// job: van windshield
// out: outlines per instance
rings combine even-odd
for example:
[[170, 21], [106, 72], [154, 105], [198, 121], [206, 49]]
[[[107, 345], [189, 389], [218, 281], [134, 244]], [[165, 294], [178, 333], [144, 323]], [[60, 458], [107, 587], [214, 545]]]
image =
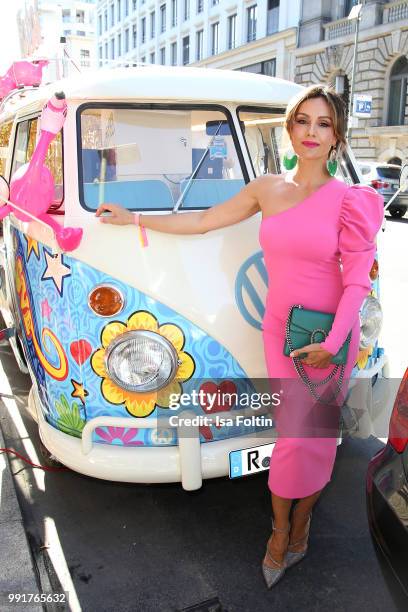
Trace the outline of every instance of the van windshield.
[[269, 173], [278, 174], [282, 172], [281, 161], [284, 151], [290, 144], [285, 136], [283, 128], [284, 122], [284, 109], [253, 109], [248, 107], [244, 108], [241, 107], [238, 111], [238, 117], [241, 124], [245, 140], [255, 174], [258, 176]]
[[[254, 171], [256, 176], [272, 173], [277, 174], [285, 172], [282, 162], [285, 152], [291, 149], [291, 143], [284, 127], [284, 109], [276, 108], [239, 107], [237, 111], [238, 117]], [[348, 155], [343, 155], [339, 160], [336, 178], [350, 184], [354, 183], [356, 179], [352, 176], [353, 170], [353, 165]]]
[[85, 105], [80, 113], [81, 125], [80, 195], [81, 203], [87, 210], [94, 210], [103, 202], [118, 203], [132, 210], [162, 210], [207, 208], [233, 197], [245, 184], [231, 119], [223, 109], [179, 106], [167, 107], [157, 106], [126, 108], [117, 106], [99, 107]]

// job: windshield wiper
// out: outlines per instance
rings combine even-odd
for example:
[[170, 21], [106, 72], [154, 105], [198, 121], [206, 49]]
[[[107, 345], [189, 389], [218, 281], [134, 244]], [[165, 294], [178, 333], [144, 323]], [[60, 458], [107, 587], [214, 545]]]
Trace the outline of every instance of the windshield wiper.
[[218, 127], [204, 153], [198, 163], [187, 183], [186, 187], [180, 195], [178, 199], [173, 208], [173, 213], [177, 213], [183, 201], [183, 199], [189, 188], [192, 182], [200, 169], [205, 158], [215, 138], [218, 134], [223, 123], [221, 119]]

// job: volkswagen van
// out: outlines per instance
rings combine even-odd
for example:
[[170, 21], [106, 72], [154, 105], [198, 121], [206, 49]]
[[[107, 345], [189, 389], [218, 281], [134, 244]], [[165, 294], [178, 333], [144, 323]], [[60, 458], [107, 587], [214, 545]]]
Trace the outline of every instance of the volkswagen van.
[[[260, 213], [239, 224], [198, 236], [169, 235], [148, 231], [148, 246], [139, 239], [137, 226], [118, 227], [101, 223], [94, 213], [101, 202], [116, 202], [132, 210], [158, 214], [206, 209], [234, 196], [247, 182], [265, 173], [281, 173], [285, 141], [283, 123], [285, 106], [301, 85], [275, 78], [235, 71], [177, 67], [141, 66], [129, 68], [103, 69], [46, 86], [19, 91], [2, 105], [0, 117], [0, 172], [9, 181], [22, 164], [28, 163], [39, 140], [41, 110], [56, 91], [64, 91], [67, 109], [64, 127], [49, 146], [45, 163], [54, 177], [55, 189], [47, 214], [62, 228], [82, 228], [82, 238], [78, 247], [67, 252], [56, 242], [56, 231], [34, 216], [22, 221], [13, 212], [3, 220], [4, 241], [1, 248], [1, 308], [18, 365], [32, 377], [29, 410], [38, 423], [39, 436], [49, 455], [71, 469], [97, 478], [138, 483], [179, 482], [188, 490], [200, 488], [203, 479], [228, 475], [239, 476], [267, 468], [275, 437], [273, 419], [259, 423], [245, 417], [231, 425], [226, 417], [239, 414], [243, 417], [260, 407], [253, 402], [259, 381], [267, 380], [261, 329], [267, 285], [267, 275], [258, 239]], [[377, 341], [380, 318], [378, 256], [371, 271], [372, 290], [361, 310], [361, 347], [352, 379], [366, 382], [349, 395], [348, 406], [365, 407], [364, 433], [371, 433], [371, 419], [383, 405], [381, 382], [387, 374], [387, 357]], [[362, 179], [351, 150], [346, 150], [338, 169], [338, 178], [352, 185]], [[249, 404], [234, 403], [238, 391], [252, 394]], [[191, 417], [187, 432], [185, 423], [172, 417], [182, 414]]]

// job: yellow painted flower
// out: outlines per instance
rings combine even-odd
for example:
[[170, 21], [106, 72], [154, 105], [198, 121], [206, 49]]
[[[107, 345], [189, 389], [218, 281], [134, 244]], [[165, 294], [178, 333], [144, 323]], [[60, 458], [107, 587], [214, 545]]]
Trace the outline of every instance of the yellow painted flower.
[[360, 349], [358, 353], [357, 362], [356, 362], [359, 369], [361, 370], [365, 368], [367, 364], [369, 356], [373, 353], [373, 346], [364, 349]]
[[[157, 406], [164, 408], [169, 408], [169, 394], [182, 394], [182, 383], [192, 377], [195, 369], [195, 364], [192, 356], [183, 350], [185, 340], [182, 330], [176, 325], [167, 323], [159, 326], [157, 319], [150, 313], [146, 311], [137, 311], [128, 319], [127, 324], [117, 321], [109, 323], [103, 330], [101, 336], [102, 346], [91, 356], [91, 365], [96, 374], [102, 378], [101, 392], [106, 400], [114, 404], [125, 404], [127, 410], [132, 416], [145, 417], [151, 414]], [[168, 340], [175, 347], [180, 365], [173, 380], [165, 387], [160, 390], [143, 393], [135, 393], [123, 389], [110, 379], [105, 367], [105, 351], [113, 340], [124, 333], [133, 330], [148, 330], [159, 334]]]

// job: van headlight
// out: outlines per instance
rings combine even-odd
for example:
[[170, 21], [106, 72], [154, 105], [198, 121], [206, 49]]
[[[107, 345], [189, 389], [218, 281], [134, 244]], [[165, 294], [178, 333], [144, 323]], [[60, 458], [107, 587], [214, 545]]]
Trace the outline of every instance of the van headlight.
[[381, 330], [383, 318], [383, 315], [380, 303], [378, 299], [372, 296], [367, 296], [364, 301], [360, 313], [360, 349], [365, 349], [375, 344]]
[[154, 332], [146, 330], [134, 330], [124, 333], [113, 340], [108, 347], [105, 354], [105, 364], [108, 375], [117, 385], [128, 391], [141, 393], [159, 390], [167, 385], [174, 377], [179, 366], [177, 351], [171, 343], [164, 337]]

